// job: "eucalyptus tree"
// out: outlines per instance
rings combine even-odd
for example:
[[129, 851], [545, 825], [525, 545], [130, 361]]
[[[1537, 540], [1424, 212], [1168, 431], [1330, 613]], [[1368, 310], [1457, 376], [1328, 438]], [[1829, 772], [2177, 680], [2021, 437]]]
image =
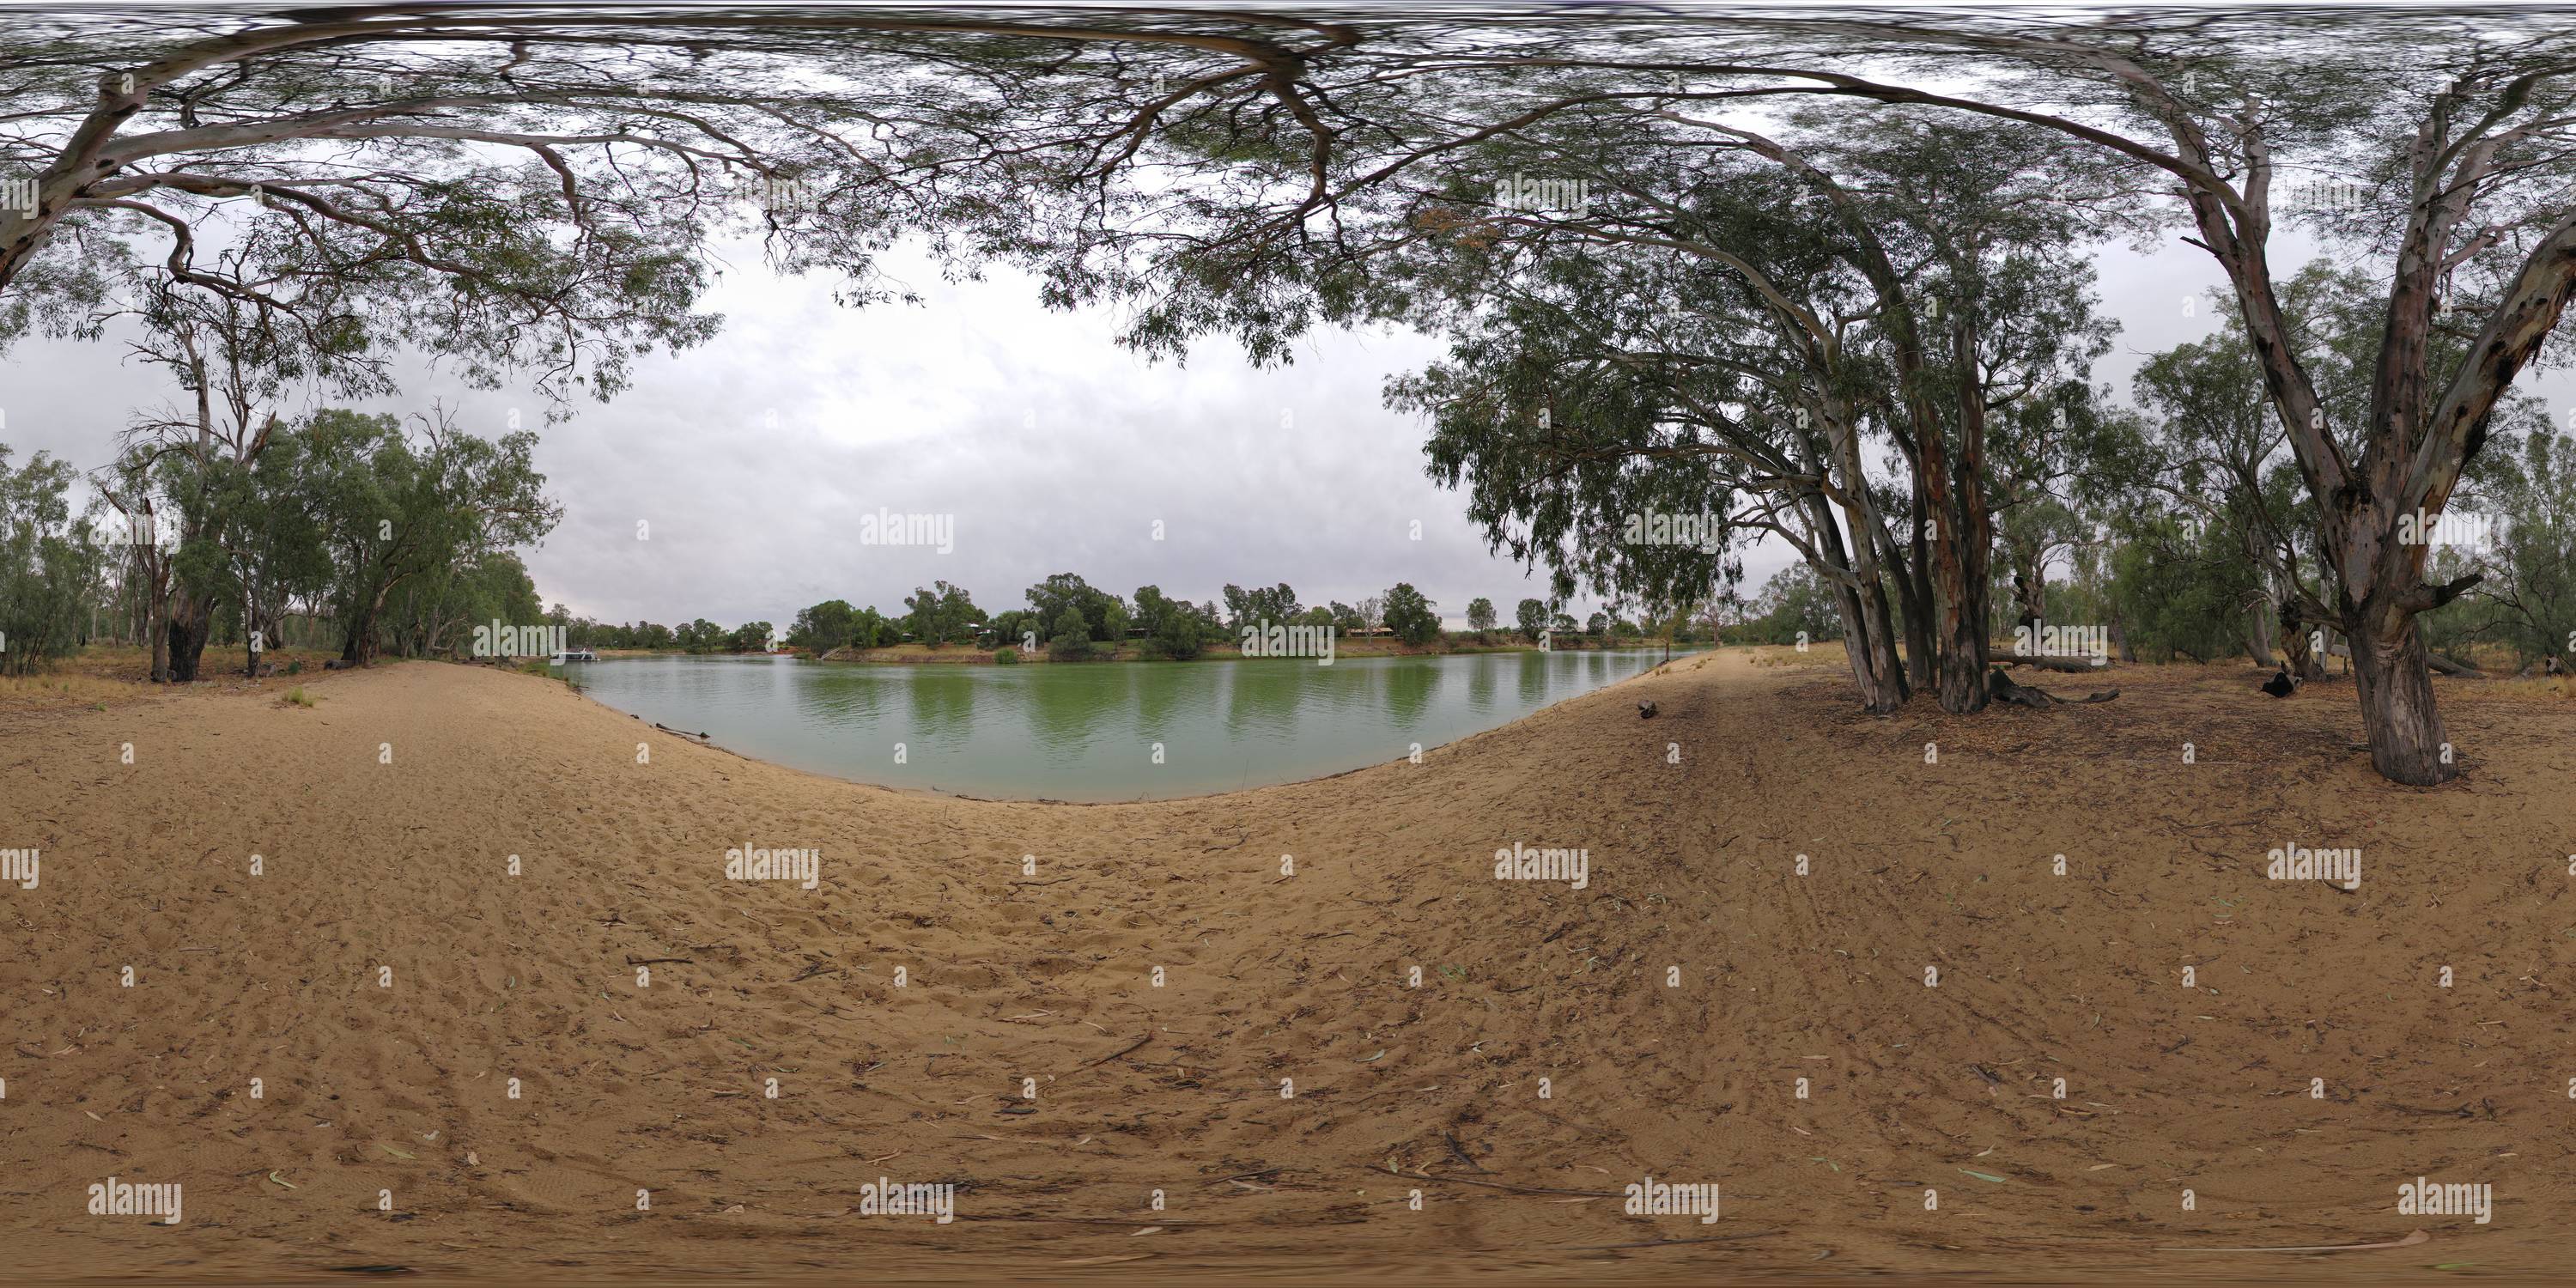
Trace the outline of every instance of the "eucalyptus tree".
[[[161, 490], [157, 512], [177, 520], [165, 536], [173, 548], [173, 573], [147, 582], [163, 600], [153, 608], [166, 640], [157, 642], [155, 674], [180, 683], [195, 679], [222, 588], [245, 592], [232, 600], [250, 614], [243, 638], [273, 624], [259, 615], [282, 608], [283, 595], [261, 596], [262, 570], [244, 564], [263, 549], [285, 556], [273, 525], [293, 517], [244, 514], [238, 507], [260, 504], [253, 478], [281, 423], [282, 403], [301, 390], [358, 398], [391, 393], [386, 356], [352, 308], [341, 277], [297, 264], [292, 250], [257, 233], [211, 256], [227, 273], [270, 279], [267, 289], [245, 294], [215, 290], [127, 263], [76, 329], [82, 334], [125, 333], [129, 358], [168, 373], [180, 400], [134, 410], [119, 443], [124, 481]], [[194, 556], [178, 557], [191, 545], [204, 548]]]
[[22, 467], [11, 467], [9, 447], [0, 443], [0, 674], [22, 675], [51, 660], [75, 651], [87, 636], [99, 593], [106, 555], [90, 518], [74, 516], [68, 495], [74, 472], [68, 464], [37, 451]]
[[[171, 554], [176, 581], [202, 619], [187, 636], [200, 650], [207, 644], [219, 605], [238, 610], [247, 673], [256, 673], [261, 650], [282, 637], [281, 625], [289, 604], [326, 595], [334, 576], [308, 456], [309, 439], [290, 430], [263, 433], [264, 445], [252, 463], [222, 457], [185, 471], [196, 487], [180, 489], [188, 499], [186, 532]], [[190, 659], [189, 677], [196, 673], [195, 659]]]
[[[2537, 359], [2576, 287], [2576, 208], [2564, 198], [2576, 171], [2566, 132], [2576, 121], [2576, 60], [2564, 29], [2549, 20], [2413, 14], [2326, 26], [2296, 15], [2253, 11], [2035, 28], [1990, 21], [1879, 19], [1823, 21], [1807, 30], [1908, 65], [1897, 79], [1842, 73], [1807, 74], [1813, 93], [1867, 106], [1921, 105], [2048, 128], [2151, 175], [2225, 274], [2271, 405], [2316, 514], [2331, 600], [2298, 594], [2297, 609], [2348, 634], [2374, 768], [2394, 781], [2430, 785], [2456, 776], [2458, 760], [2436, 706], [2416, 617], [2454, 601], [2481, 575], [2427, 581], [2432, 545], [2417, 536], [2454, 498], [2515, 378]], [[2354, 261], [2369, 263], [2382, 295], [2364, 408], [2341, 423], [2291, 330], [2274, 257], [2276, 232], [2299, 225]], [[1938, 89], [1902, 82], [1928, 72], [1942, 78]]]
[[[1516, 361], [1587, 373], [1605, 402], [1635, 422], [1617, 434], [1643, 463], [1696, 455], [1725, 459], [1731, 472], [1699, 480], [1767, 498], [1737, 525], [1783, 537], [1845, 598], [1845, 641], [1866, 706], [1889, 711], [1916, 685], [1937, 686], [1945, 710], [1972, 712], [1986, 703], [1986, 571], [1992, 546], [1990, 453], [2019, 465], [2006, 504], [2069, 473], [2098, 421], [2086, 377], [2110, 330], [2092, 311], [2088, 273], [2068, 250], [2087, 229], [2057, 196], [2086, 175], [2049, 136], [2031, 131], [1955, 131], [1911, 121], [1802, 152], [1752, 130], [1668, 110], [1558, 123], [1567, 135], [1542, 153], [1591, 186], [1590, 208], [1567, 211], [1477, 208], [1472, 190], [1453, 184], [1449, 206], [1416, 210], [1407, 256], [1441, 246], [1456, 262], [1403, 278], [1411, 321], [1433, 329], [1482, 328], [1484, 337], [1456, 353], [1499, 377], [1497, 331], [1517, 335]], [[1635, 562], [1615, 543], [1585, 537], [1562, 512], [1547, 518], [1540, 543], [1574, 536], [1559, 566]], [[1435, 478], [1458, 481], [1465, 423], [1451, 421], [1432, 443]], [[1549, 443], [1489, 440], [1473, 463], [1508, 479], [1504, 452], [1549, 452]], [[1396, 387], [1401, 403], [1426, 411], [1460, 392], [1456, 380]], [[1605, 471], [1595, 504], [1629, 485]], [[1871, 468], [1875, 449], [1887, 451], [1894, 479]], [[1667, 422], [1683, 441], [1656, 442], [1655, 424]]]
[[397, 417], [326, 408], [297, 427], [306, 440], [309, 489], [335, 569], [330, 604], [343, 632], [342, 660], [362, 664], [374, 659], [385, 642], [388, 604], [413, 581], [427, 583], [483, 565], [502, 566], [509, 550], [540, 541], [560, 518], [561, 506], [544, 493], [545, 477], [533, 467], [534, 433], [522, 430], [492, 441], [461, 431], [440, 415], [417, 416], [408, 428]]
[[2479, 589], [2502, 612], [2505, 640], [2524, 658], [2558, 657], [2563, 667], [2576, 667], [2576, 438], [2543, 430], [2529, 434], [2497, 489], [2502, 576]]

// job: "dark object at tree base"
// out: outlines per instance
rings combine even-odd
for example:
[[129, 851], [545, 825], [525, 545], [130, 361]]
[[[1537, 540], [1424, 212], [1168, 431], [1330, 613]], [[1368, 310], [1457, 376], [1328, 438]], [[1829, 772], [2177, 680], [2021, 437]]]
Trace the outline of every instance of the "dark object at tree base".
[[330, 670], [356, 669], [358, 664], [344, 659], [327, 659], [324, 663], [324, 670]]
[[1638, 704], [1640, 718], [1652, 718], [1657, 714], [1658, 708], [1656, 703], [1652, 701], [1643, 701]]
[[1997, 665], [2003, 667], [2029, 666], [2040, 669], [2063, 673], [2080, 674], [2094, 672], [2107, 669], [2109, 664], [2106, 660], [2098, 664], [2091, 659], [2026, 656], [2012, 656]]
[[2261, 686], [2261, 691], [2275, 698], [2286, 697], [2297, 689], [2297, 681], [2293, 681], [2285, 666]]
[[2000, 667], [1991, 671], [1989, 682], [1990, 700], [2045, 710], [2054, 706], [2108, 702], [2119, 697], [2119, 690], [2097, 691], [2082, 699], [2071, 700], [2058, 698], [2044, 690], [2015, 683]]

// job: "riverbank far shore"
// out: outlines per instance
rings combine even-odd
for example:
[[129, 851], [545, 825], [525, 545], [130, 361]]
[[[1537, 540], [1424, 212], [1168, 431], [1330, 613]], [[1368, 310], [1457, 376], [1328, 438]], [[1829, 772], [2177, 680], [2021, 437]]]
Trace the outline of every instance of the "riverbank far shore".
[[[38, 851], [36, 879], [1, 887], [0, 1234], [13, 1277], [333, 1278], [357, 1266], [493, 1279], [701, 1274], [961, 1281], [1105, 1268], [1122, 1278], [1685, 1279], [1799, 1273], [2418, 1280], [2440, 1263], [2532, 1274], [2569, 1257], [2568, 990], [2576, 979], [2576, 704], [2447, 682], [2437, 690], [2468, 775], [2440, 790], [2395, 787], [2369, 772], [2348, 682], [2264, 700], [2237, 667], [2116, 668], [2116, 703], [1949, 718], [1922, 700], [1888, 720], [1858, 713], [1829, 655], [1768, 667], [1730, 650], [1693, 656], [1402, 763], [1224, 796], [1086, 807], [962, 800], [849, 785], [691, 744], [528, 673], [424, 662], [300, 678], [311, 706], [213, 688], [91, 708], [0, 709], [0, 848]], [[2491, 1185], [2493, 1219], [2398, 1213], [2398, 1186], [2416, 1180]], [[182, 1221], [90, 1213], [91, 1185], [178, 1183]], [[1645, 1182], [1720, 1186], [1721, 1216], [1628, 1214], [1626, 1193]], [[2359, 887], [2266, 876], [2269, 850], [2357, 851]], [[883, 1183], [951, 1186], [954, 1221], [878, 1211]], [[2401, 1242], [2320, 1259], [2210, 1250]], [[767, 851], [787, 880], [745, 879], [744, 851]]]

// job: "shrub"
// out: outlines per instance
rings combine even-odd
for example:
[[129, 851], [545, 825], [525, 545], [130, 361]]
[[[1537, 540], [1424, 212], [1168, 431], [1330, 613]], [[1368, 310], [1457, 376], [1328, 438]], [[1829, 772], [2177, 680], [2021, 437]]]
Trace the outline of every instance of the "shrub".
[[1014, 647], [1005, 647], [996, 650], [993, 656], [993, 661], [1000, 665], [1016, 665], [1019, 660], [1018, 650]]
[[1090, 656], [1089, 628], [1079, 608], [1068, 606], [1058, 617], [1047, 645], [1051, 660], [1064, 661], [1082, 660]]

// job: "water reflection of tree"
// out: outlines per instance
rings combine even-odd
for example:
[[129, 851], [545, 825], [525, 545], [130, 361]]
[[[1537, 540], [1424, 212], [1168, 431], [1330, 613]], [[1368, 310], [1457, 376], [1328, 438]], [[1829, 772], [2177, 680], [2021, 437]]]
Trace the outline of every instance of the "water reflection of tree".
[[1394, 662], [1385, 667], [1383, 702], [1394, 726], [1400, 730], [1410, 731], [1418, 725], [1439, 687], [1442, 667], [1436, 660], [1417, 661], [1408, 659]]
[[1161, 740], [1168, 745], [1184, 733], [1195, 715], [1213, 712], [1223, 672], [1229, 668], [1211, 664], [1175, 663], [1171, 664], [1134, 664], [1118, 667], [1127, 680], [1128, 709], [1135, 713], [1135, 735], [1142, 744]]
[[1474, 655], [1468, 664], [1467, 685], [1467, 699], [1471, 712], [1480, 716], [1491, 710], [1498, 681], [1498, 671], [1501, 664], [1496, 654]]
[[870, 673], [857, 666], [813, 661], [777, 667], [789, 689], [789, 703], [808, 721], [827, 727], [874, 723], [881, 718], [885, 706], [887, 675]]
[[1533, 709], [1544, 703], [1550, 686], [1550, 671], [1557, 661], [1557, 655], [1550, 652], [1527, 652], [1519, 655], [1521, 660], [1518, 691], [1524, 709]]
[[1307, 709], [1311, 698], [1338, 708], [1344, 705], [1354, 683], [1363, 681], [1346, 670], [1346, 662], [1324, 668], [1311, 659], [1266, 659], [1232, 663], [1225, 698], [1225, 721], [1230, 735], [1238, 738], [1257, 733], [1285, 739], [1295, 731], [1301, 710]]
[[1030, 736], [1041, 750], [1052, 756], [1075, 756], [1091, 751], [1103, 735], [1102, 725], [1112, 712], [1124, 709], [1118, 700], [1129, 680], [1122, 674], [1136, 664], [1043, 664], [1043, 674], [1033, 672], [1025, 686], [1025, 708]]
[[961, 669], [940, 665], [924, 665], [907, 668], [903, 674], [911, 711], [911, 725], [899, 740], [906, 742], [916, 765], [927, 748], [965, 748], [973, 733], [976, 676]]

